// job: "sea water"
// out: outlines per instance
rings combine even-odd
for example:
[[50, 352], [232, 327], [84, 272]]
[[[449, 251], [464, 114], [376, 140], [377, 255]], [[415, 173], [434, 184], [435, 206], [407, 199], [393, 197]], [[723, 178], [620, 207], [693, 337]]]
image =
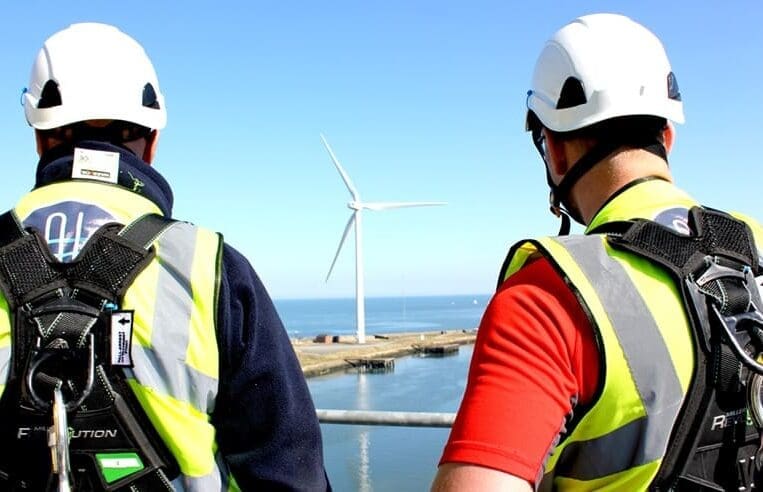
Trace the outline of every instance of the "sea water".
[[[321, 424], [327, 473], [336, 492], [353, 491], [369, 492], [404, 491], [428, 491], [449, 432], [448, 428], [369, 426], [338, 424]], [[368, 373], [352, 371], [308, 379], [308, 384], [317, 408], [430, 412], [456, 412], [465, 388], [468, 366], [473, 346], [461, 346], [456, 355], [433, 357], [410, 356], [397, 359], [394, 371], [385, 373]]]
[[[429, 488], [450, 429], [446, 428], [371, 426], [339, 424], [321, 424], [326, 467], [335, 492], [425, 491]], [[351, 370], [308, 379], [308, 383], [316, 408], [456, 413], [464, 389], [473, 346], [461, 346], [457, 354], [438, 357], [409, 356], [397, 359], [394, 370], [386, 373], [364, 373]], [[367, 298], [365, 304], [367, 334], [470, 329], [476, 329], [490, 296], [484, 295]], [[289, 336], [310, 338], [320, 334], [345, 335], [355, 334], [355, 299], [321, 299], [317, 300], [274, 300]]]
[[[474, 295], [403, 297], [388, 297], [366, 298], [365, 303], [367, 334], [465, 329], [470, 330], [476, 328], [489, 298], [487, 294]], [[274, 302], [287, 331], [291, 337], [313, 337], [320, 334], [339, 335], [350, 335], [356, 332], [356, 304], [353, 298], [339, 298], [337, 299], [299, 299], [275, 300]]]

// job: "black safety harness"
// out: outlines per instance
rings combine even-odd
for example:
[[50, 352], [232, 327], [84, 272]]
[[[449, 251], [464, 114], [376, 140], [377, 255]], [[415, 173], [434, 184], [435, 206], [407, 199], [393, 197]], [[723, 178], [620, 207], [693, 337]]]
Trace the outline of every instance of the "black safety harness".
[[129, 285], [154, 257], [153, 241], [174, 221], [155, 215], [147, 215], [127, 226], [106, 224], [93, 234], [74, 261], [64, 264], [53, 257], [44, 241], [36, 232], [22, 229], [16, 217], [11, 212], [0, 215], [0, 286], [6, 298], [12, 322], [11, 335], [12, 343], [8, 379], [0, 403], [0, 491], [151, 491], [174, 490], [170, 482], [179, 474], [177, 464], [150, 422], [126, 380], [125, 374], [132, 367], [131, 340], [133, 312], [121, 310], [119, 306]]
[[669, 445], [661, 467], [650, 490], [750, 490], [763, 483], [763, 313], [759, 284], [763, 268], [751, 231], [745, 223], [719, 211], [695, 206], [689, 213], [690, 236], [684, 235], [652, 221], [644, 220], [606, 224], [610, 246], [647, 258], [665, 268], [677, 282], [693, 332], [695, 368], [689, 389], [672, 432]]

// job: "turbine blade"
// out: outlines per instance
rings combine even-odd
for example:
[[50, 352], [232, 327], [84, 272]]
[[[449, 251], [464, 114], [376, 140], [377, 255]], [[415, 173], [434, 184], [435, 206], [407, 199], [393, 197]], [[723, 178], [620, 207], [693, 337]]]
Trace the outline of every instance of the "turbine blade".
[[328, 152], [334, 164], [348, 189], [353, 198], [353, 200], [358, 201], [359, 199], [359, 195], [350, 178], [342, 167], [339, 162], [327, 141], [322, 132], [320, 135], [324, 145]]
[[366, 202], [359, 204], [361, 208], [372, 210], [380, 210], [396, 208], [431, 206], [437, 206], [446, 205], [448, 202]]
[[345, 240], [352, 225], [353, 225], [355, 218], [355, 212], [353, 212], [350, 217], [347, 223], [337, 249], [329, 270], [326, 277], [325, 282], [327, 282], [332, 272]]

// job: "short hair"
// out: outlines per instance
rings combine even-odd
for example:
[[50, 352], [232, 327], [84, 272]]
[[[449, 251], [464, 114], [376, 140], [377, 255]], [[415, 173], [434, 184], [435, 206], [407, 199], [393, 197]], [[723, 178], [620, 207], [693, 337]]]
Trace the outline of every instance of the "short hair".
[[43, 138], [54, 139], [66, 143], [73, 144], [85, 140], [92, 140], [106, 142], [121, 146], [125, 143], [148, 137], [152, 131], [150, 128], [130, 122], [119, 120], [113, 120], [104, 125], [96, 125], [86, 121], [78, 122], [47, 130], [37, 130]]
[[630, 115], [605, 120], [592, 125], [568, 132], [557, 132], [549, 129], [556, 139], [565, 140], [582, 139], [600, 141], [645, 142], [663, 142], [663, 132], [667, 126], [667, 120], [661, 117], [642, 115]]

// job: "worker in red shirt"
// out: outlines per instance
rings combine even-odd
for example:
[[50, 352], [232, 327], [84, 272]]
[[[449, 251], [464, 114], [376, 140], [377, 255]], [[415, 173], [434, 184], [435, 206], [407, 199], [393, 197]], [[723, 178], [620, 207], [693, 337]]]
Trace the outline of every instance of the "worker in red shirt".
[[[546, 44], [537, 61], [527, 101], [527, 128], [546, 166], [552, 211], [563, 219], [560, 236], [521, 241], [512, 248], [502, 269], [497, 291], [484, 314], [478, 334], [465, 393], [435, 478], [432, 491], [549, 490], [746, 490], [754, 486], [761, 467], [763, 367], [755, 361], [763, 348], [760, 295], [761, 263], [758, 244], [763, 244], [761, 225], [748, 218], [699, 207], [694, 199], [674, 185], [666, 158], [674, 142], [674, 123], [685, 120], [678, 85], [661, 42], [648, 29], [622, 15], [597, 14], [582, 17], [561, 28]], [[569, 217], [586, 226], [585, 235], [569, 235]]]

